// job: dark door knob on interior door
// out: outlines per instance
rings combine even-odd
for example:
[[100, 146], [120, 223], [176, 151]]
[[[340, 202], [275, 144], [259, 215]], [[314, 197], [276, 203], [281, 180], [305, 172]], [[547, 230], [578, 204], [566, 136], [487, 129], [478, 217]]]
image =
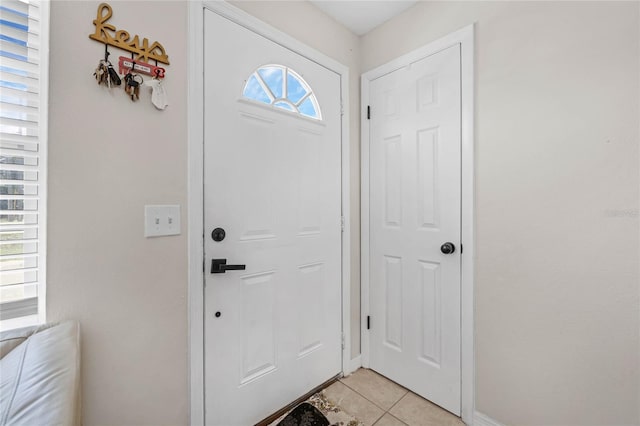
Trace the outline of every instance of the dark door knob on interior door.
[[227, 265], [227, 259], [212, 259], [211, 264], [211, 273], [214, 274], [220, 273], [224, 273], [228, 270], [245, 270], [247, 265]]
[[454, 244], [450, 242], [447, 242], [443, 244], [440, 249], [443, 254], [451, 254], [455, 252], [455, 246]]
[[219, 242], [223, 241], [225, 239], [226, 233], [224, 229], [220, 227], [216, 228], [212, 231], [211, 236], [214, 241]]

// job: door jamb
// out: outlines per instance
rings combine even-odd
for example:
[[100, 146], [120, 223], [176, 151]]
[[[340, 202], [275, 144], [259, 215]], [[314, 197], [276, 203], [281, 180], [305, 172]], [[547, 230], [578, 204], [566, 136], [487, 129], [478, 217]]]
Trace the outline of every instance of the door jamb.
[[287, 34], [269, 25], [247, 13], [223, 1], [207, 0], [189, 1], [188, 24], [189, 31], [188, 60], [188, 261], [189, 265], [188, 282], [189, 382], [190, 425], [204, 425], [205, 419], [204, 360], [204, 206], [204, 166], [203, 162], [204, 146], [204, 58], [204, 8], [214, 12], [289, 49], [338, 74], [341, 80], [342, 115], [341, 126], [341, 199], [343, 223], [342, 242], [342, 371], [346, 374], [350, 373], [351, 356], [350, 297], [351, 280], [350, 237], [351, 231], [350, 208], [349, 109], [349, 71], [348, 67], [304, 44]]
[[475, 407], [474, 299], [475, 223], [474, 173], [474, 23], [381, 66], [363, 74], [361, 80], [361, 248], [361, 320], [362, 366], [369, 368], [369, 332], [365, 326], [369, 312], [369, 272], [370, 238], [369, 234], [370, 170], [369, 156], [370, 132], [366, 106], [369, 105], [370, 81], [457, 44], [461, 45], [461, 163], [462, 167], [461, 186], [461, 242], [464, 247], [464, 252], [461, 256], [461, 417], [466, 424], [472, 424]]

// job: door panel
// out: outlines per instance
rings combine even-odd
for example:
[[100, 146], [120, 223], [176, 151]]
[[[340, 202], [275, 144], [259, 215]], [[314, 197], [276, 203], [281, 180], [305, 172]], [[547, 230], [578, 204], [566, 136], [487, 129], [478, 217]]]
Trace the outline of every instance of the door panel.
[[403, 317], [403, 311], [402, 290], [403, 286], [402, 273], [402, 258], [384, 255], [385, 265], [385, 282], [386, 292], [385, 296], [386, 304], [386, 314], [385, 318], [386, 322], [386, 335], [385, 344], [390, 347], [398, 351], [402, 351]]
[[[370, 367], [456, 414], [460, 414], [460, 287], [461, 130], [460, 47], [454, 46], [372, 81], [370, 88], [371, 113], [370, 128]], [[456, 252], [446, 255], [441, 252], [440, 245], [449, 241], [455, 244]]]
[[[341, 372], [341, 124], [339, 75], [277, 44], [210, 11], [205, 11], [205, 107], [204, 176], [205, 258], [208, 267], [212, 259], [227, 259], [228, 264], [245, 264], [247, 269], [205, 275], [205, 419], [207, 424], [229, 426], [254, 424]], [[315, 120], [259, 101], [243, 98], [243, 88], [256, 70], [272, 63], [293, 69], [311, 87], [321, 110], [323, 120]], [[226, 231], [225, 239], [216, 243], [209, 235], [218, 226]]]

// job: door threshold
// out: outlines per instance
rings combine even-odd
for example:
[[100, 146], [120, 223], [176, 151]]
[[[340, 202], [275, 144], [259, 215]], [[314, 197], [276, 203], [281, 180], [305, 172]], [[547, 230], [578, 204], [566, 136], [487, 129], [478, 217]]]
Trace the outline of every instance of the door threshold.
[[292, 409], [309, 398], [316, 393], [326, 388], [340, 379], [344, 375], [340, 373], [316, 387], [291, 403], [257, 423], [255, 426], [267, 426]]

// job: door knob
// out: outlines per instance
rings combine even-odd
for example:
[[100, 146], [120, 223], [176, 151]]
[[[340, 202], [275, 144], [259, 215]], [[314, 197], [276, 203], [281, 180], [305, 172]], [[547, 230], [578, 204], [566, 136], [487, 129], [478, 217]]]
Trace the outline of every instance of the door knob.
[[224, 273], [228, 270], [245, 270], [247, 265], [227, 265], [227, 259], [212, 259], [211, 264], [211, 273], [213, 274], [220, 273]]
[[447, 242], [443, 244], [440, 249], [443, 254], [451, 254], [455, 252], [455, 246], [454, 244], [450, 242]]
[[226, 233], [224, 229], [222, 228], [216, 228], [212, 231], [211, 235], [212, 239], [217, 242], [223, 241], [225, 239]]

